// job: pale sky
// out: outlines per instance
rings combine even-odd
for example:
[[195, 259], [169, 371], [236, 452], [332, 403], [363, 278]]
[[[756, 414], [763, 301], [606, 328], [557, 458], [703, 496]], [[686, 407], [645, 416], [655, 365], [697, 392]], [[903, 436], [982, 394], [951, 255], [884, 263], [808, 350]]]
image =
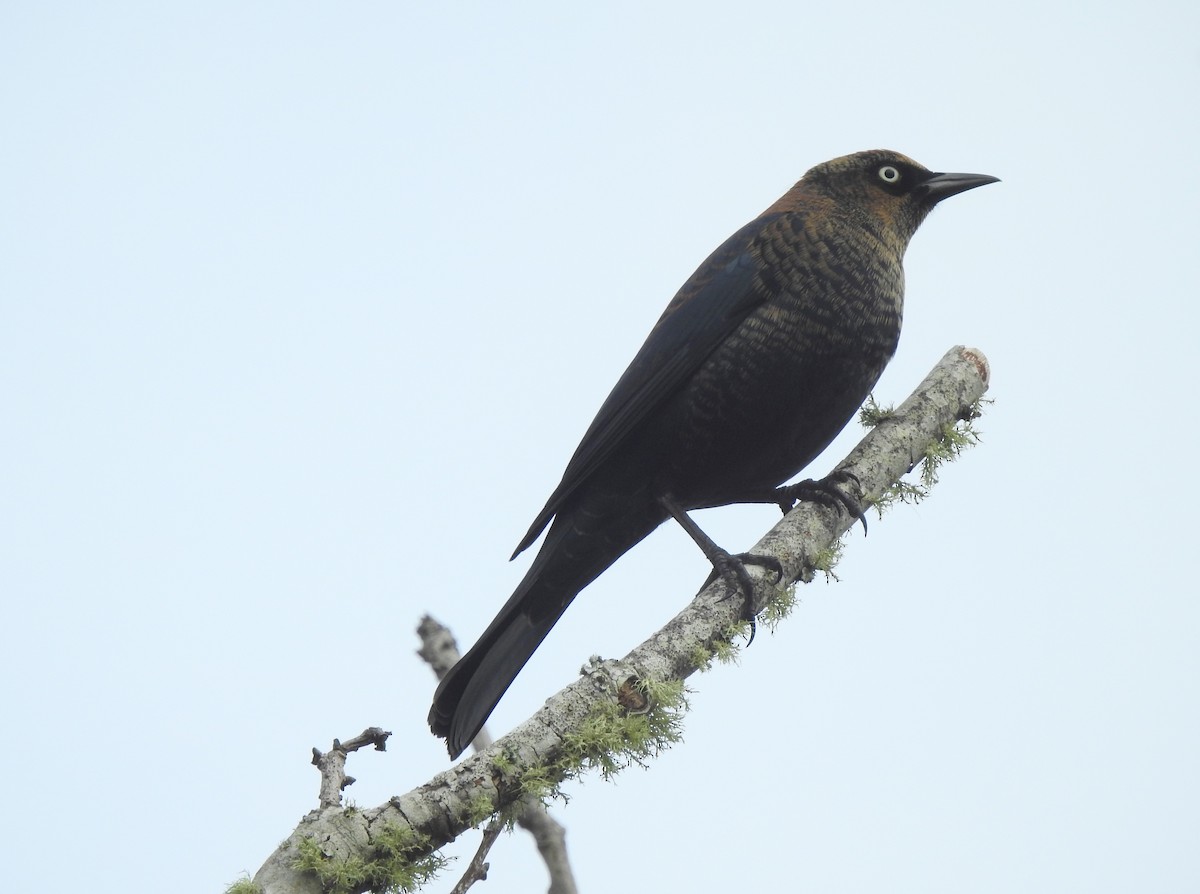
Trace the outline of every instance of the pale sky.
[[[795, 615], [730, 666], [696, 677], [685, 741], [644, 771], [569, 786], [570, 804], [556, 806], [582, 891], [1107, 892], [1200, 890], [1200, 606], [1193, 490], [1200, 186], [1200, 14], [1191, 0], [1104, 6], [1047, 2], [982, 6], [861, 2], [571, 4], [7, 3], [0, 7], [0, 379], [6, 427], [0, 444], [3, 736], [6, 747], [5, 890], [216, 892], [258, 866], [317, 801], [309, 750], [376, 724], [394, 732], [387, 752], [351, 756], [352, 801], [373, 807], [449, 766], [424, 720], [435, 681], [414, 654], [419, 616], [431, 611], [469, 645], [506, 599], [530, 558], [507, 561], [606, 394], [675, 290], [714, 247], [820, 161], [864, 148], [896, 148], [935, 170], [993, 173], [1004, 181], [946, 201], [909, 248], [905, 333], [876, 397], [899, 403], [952, 344], [981, 348], [994, 368], [983, 442], [948, 470], [926, 504], [897, 508], [849, 538], [838, 582], [805, 587]], [[682, 531], [666, 525], [581, 595], [494, 714], [490, 730], [501, 735], [572, 678], [589, 654], [619, 657], [683, 607], [707, 574], [707, 562]], [[542, 891], [546, 877], [529, 836], [513, 833], [493, 849], [487, 894]], [[747, 549], [777, 518], [763, 506], [702, 512], [697, 520], [727, 549]], [[823, 476], [861, 435], [853, 428], [807, 471]], [[478, 840], [471, 833], [454, 852], [465, 856], [428, 890], [448, 892]]]

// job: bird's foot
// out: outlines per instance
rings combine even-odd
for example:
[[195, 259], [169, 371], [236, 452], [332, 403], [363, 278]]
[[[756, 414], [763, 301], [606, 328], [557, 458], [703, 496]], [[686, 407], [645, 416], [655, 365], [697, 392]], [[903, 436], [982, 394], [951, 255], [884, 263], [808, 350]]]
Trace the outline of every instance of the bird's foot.
[[798, 501], [816, 502], [826, 507], [842, 509], [862, 524], [865, 536], [867, 532], [867, 522], [864, 509], [858, 501], [839, 486], [852, 481], [861, 488], [861, 481], [852, 473], [845, 470], [835, 470], [823, 479], [817, 480], [809, 479], [790, 485], [777, 488], [778, 504], [785, 514], [791, 510]]
[[775, 572], [775, 584], [781, 582], [784, 576], [782, 564], [773, 556], [748, 553], [732, 554], [720, 547], [697, 526], [670, 494], [663, 494], [658, 497], [659, 502], [692, 538], [708, 558], [714, 570], [701, 589], [713, 583], [719, 575], [727, 583], [727, 592], [723, 599], [730, 598], [740, 591], [744, 596], [744, 617], [752, 626], [748, 646], [754, 639], [757, 608], [753, 581], [745, 566], [749, 564], [767, 568]]
[[722, 600], [728, 599], [739, 593], [744, 597], [743, 616], [750, 626], [750, 633], [746, 646], [751, 645], [756, 635], [756, 623], [757, 607], [753, 581], [745, 566], [754, 565], [765, 568], [774, 573], [775, 579], [773, 583], [778, 584], [783, 578], [784, 574], [782, 564], [773, 556], [749, 553], [731, 554], [719, 547], [709, 558], [715, 568], [709, 579], [709, 583], [720, 576], [727, 583], [727, 591]]

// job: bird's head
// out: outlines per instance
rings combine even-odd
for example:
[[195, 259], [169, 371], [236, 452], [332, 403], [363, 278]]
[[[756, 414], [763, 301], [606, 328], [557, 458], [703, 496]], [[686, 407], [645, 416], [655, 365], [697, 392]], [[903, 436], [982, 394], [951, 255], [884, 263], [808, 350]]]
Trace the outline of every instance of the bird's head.
[[807, 172], [795, 189], [808, 197], [820, 197], [855, 217], [862, 216], [887, 238], [897, 240], [901, 252], [919, 225], [934, 207], [944, 199], [973, 188], [999, 181], [996, 177], [978, 174], [932, 172], [903, 154], [886, 150], [871, 150], [840, 157], [816, 166]]

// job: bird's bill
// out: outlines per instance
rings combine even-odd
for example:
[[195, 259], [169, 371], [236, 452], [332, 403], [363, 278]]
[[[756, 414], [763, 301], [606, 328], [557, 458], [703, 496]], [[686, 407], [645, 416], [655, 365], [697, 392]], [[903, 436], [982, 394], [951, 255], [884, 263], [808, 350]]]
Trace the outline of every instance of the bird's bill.
[[935, 173], [923, 182], [921, 187], [927, 199], [934, 203], [974, 188], [992, 183], [999, 182], [999, 178], [989, 175], [966, 173]]

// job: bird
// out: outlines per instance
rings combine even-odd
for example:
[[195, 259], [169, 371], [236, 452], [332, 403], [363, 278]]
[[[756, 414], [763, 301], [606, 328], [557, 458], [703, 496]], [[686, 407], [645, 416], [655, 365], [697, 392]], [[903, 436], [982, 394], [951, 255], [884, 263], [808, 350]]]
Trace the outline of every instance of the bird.
[[438, 684], [427, 720], [434, 735], [444, 738], [452, 760], [465, 750], [523, 667], [580, 591], [664, 522], [674, 517], [704, 550], [718, 574], [746, 586], [745, 563], [773, 564], [769, 558], [730, 554], [713, 543], [686, 513], [741, 502], [780, 503], [785, 512], [803, 490], [783, 488], [834, 439], [869, 395], [898, 346], [903, 311], [905, 250], [920, 224], [940, 200], [999, 180], [989, 175], [933, 172], [898, 152], [871, 149], [812, 166], [792, 188], [713, 251], [674, 296], [587, 429], [557, 485], [513, 553], [513, 559], [550, 529], [524, 577], [484, 633]]

